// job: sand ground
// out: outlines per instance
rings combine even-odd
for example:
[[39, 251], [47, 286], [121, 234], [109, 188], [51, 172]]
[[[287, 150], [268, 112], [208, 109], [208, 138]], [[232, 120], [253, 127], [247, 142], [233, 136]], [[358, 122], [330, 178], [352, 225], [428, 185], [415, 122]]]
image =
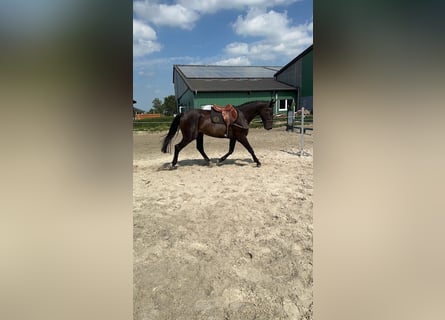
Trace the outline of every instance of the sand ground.
[[[237, 143], [234, 153], [221, 165], [216, 165], [216, 159], [228, 151], [228, 140], [204, 136], [204, 147], [212, 162], [210, 166], [206, 165], [193, 142], [180, 152], [177, 170], [165, 170], [166, 164], [171, 162], [173, 155], [160, 153], [162, 137], [167, 133], [134, 132], [134, 192], [134, 320], [151, 319], [312, 319], [312, 227], [313, 167], [312, 156], [313, 135], [305, 135], [305, 150], [311, 155], [301, 157], [297, 155], [300, 144], [300, 133], [286, 132], [285, 128], [275, 128], [269, 131], [262, 129], [250, 129], [248, 138], [263, 166], [258, 168], [242, 145]], [[180, 142], [180, 132], [174, 143]]]

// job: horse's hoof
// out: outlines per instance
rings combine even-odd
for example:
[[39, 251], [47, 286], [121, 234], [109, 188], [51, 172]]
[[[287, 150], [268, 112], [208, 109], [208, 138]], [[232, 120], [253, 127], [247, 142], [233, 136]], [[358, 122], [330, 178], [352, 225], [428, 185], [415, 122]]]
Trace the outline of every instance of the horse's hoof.
[[261, 167], [261, 163], [258, 162], [257, 165], [257, 167]]
[[177, 168], [177, 166], [175, 165], [170, 165], [169, 170], [176, 170]]

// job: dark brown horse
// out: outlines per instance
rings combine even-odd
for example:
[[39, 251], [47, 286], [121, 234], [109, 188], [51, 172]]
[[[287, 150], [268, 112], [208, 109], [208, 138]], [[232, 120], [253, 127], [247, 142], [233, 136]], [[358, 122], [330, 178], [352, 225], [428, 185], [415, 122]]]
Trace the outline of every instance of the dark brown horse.
[[[178, 160], [178, 155], [181, 150], [192, 141], [196, 139], [196, 146], [206, 162], [210, 164], [210, 160], [204, 151], [203, 142], [203, 135], [205, 134], [214, 137], [221, 138], [225, 138], [226, 128], [226, 124], [213, 123], [211, 120], [211, 111], [196, 109], [187, 112], [178, 114], [174, 119], [167, 135], [164, 139], [161, 151], [165, 153], [168, 152], [169, 147], [180, 126], [182, 134], [182, 139], [175, 147], [173, 160], [171, 164], [171, 168], [175, 168]], [[233, 153], [235, 146], [237, 140], [248, 150], [257, 166], [262, 166], [248, 141], [247, 136], [249, 129], [249, 124], [257, 115], [261, 118], [263, 125], [266, 130], [272, 129], [273, 117], [273, 108], [274, 100], [269, 101], [258, 101], [245, 103], [237, 107], [238, 113], [238, 117], [235, 123], [230, 126], [228, 137], [230, 140], [228, 152], [218, 160], [219, 163], [223, 162], [227, 157]]]

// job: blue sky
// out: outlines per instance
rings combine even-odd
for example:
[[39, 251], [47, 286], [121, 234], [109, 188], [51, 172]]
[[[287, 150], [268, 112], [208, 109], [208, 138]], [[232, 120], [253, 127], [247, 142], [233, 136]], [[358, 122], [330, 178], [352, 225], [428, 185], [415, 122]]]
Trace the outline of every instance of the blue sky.
[[172, 76], [174, 64], [189, 64], [283, 66], [313, 43], [313, 0], [182, 0], [166, 1], [146, 0], [144, 1], [133, 1], [133, 97], [137, 102], [136, 107], [147, 111], [151, 108], [153, 99], [158, 98], [163, 101], [164, 97], [174, 94]]

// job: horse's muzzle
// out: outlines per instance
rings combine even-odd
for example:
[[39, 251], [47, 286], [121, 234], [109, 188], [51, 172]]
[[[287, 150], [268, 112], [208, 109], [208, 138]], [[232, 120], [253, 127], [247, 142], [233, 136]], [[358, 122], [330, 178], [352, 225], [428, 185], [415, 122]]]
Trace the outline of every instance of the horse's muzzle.
[[266, 120], [266, 122], [264, 124], [264, 129], [269, 130], [273, 128], [273, 120]]

